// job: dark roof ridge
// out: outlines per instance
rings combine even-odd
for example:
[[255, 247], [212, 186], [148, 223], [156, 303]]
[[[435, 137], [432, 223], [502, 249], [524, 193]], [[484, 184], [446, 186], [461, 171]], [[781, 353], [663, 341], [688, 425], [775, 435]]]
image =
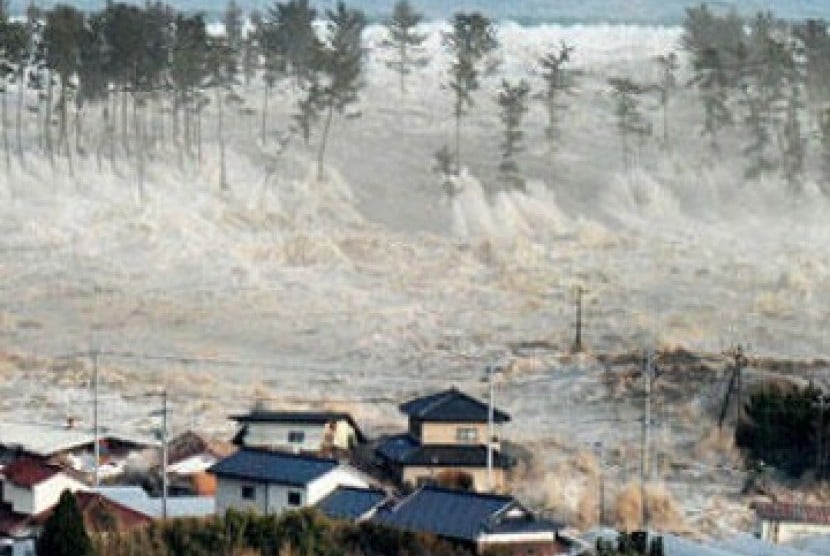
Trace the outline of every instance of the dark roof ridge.
[[516, 499], [512, 495], [494, 493], [480, 492], [458, 489], [437, 485], [423, 485], [413, 493], [413, 495], [421, 491], [428, 490], [453, 494], [460, 495], [470, 496], [478, 498], [486, 498], [496, 500], [502, 500], [506, 502], [506, 506], [512, 503], [517, 503]]
[[342, 465], [339, 459], [321, 457], [307, 454], [287, 452], [272, 449], [257, 447], [246, 446], [239, 449], [239, 450], [225, 459], [233, 457], [244, 452], [254, 452], [272, 455], [276, 457], [284, 457], [301, 460], [332, 463], [339, 466]]

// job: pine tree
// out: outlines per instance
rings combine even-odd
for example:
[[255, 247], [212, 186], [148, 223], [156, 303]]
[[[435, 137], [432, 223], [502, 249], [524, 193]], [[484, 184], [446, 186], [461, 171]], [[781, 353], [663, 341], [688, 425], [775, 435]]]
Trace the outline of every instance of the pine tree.
[[235, 0], [229, 0], [223, 15], [223, 21], [224, 33], [227, 47], [231, 55], [238, 58], [242, 51], [243, 43], [242, 11], [237, 4]]
[[455, 125], [455, 143], [456, 169], [460, 171], [461, 161], [461, 125], [462, 119], [474, 104], [472, 95], [480, 86], [481, 63], [498, 47], [495, 26], [491, 20], [479, 13], [465, 13], [461, 12], [454, 15], [452, 22], [452, 31], [443, 35], [443, 43], [453, 58], [449, 72], [450, 76], [449, 86], [455, 96], [454, 109]]
[[819, 182], [820, 188], [824, 195], [830, 197], [830, 105], [821, 112], [819, 119], [819, 131], [821, 151], [821, 166], [822, 176]]
[[80, 70], [81, 51], [85, 38], [85, 16], [78, 10], [68, 5], [57, 5], [47, 13], [46, 23], [43, 34], [43, 40], [45, 47], [45, 61], [48, 67], [57, 74], [60, 84], [60, 92], [58, 102], [60, 116], [59, 123], [59, 145], [64, 149], [70, 163], [71, 172], [71, 156], [67, 134], [68, 107], [71, 101], [74, 90], [73, 78]]
[[25, 69], [29, 51], [29, 38], [25, 24], [8, 20], [8, 9], [6, 0], [0, 0], [0, 86], [2, 97], [2, 131], [6, 165], [7, 169], [11, 170], [11, 149], [9, 141], [8, 101], [7, 96], [9, 86], [14, 83], [17, 87], [18, 107], [18, 116], [16, 127], [18, 150], [22, 161], [22, 143], [20, 133], [20, 121], [22, 106], [22, 99], [25, 88]]
[[560, 47], [545, 54], [539, 61], [542, 71], [542, 77], [546, 87], [540, 96], [544, 102], [548, 117], [548, 123], [545, 134], [550, 146], [554, 147], [559, 135], [559, 112], [566, 107], [562, 100], [564, 96], [572, 93], [574, 72], [566, 67], [570, 60], [574, 47], [563, 42]]
[[699, 91], [704, 113], [703, 135], [707, 137], [713, 152], [719, 152], [720, 148], [719, 138], [723, 129], [733, 124], [733, 117], [729, 105], [730, 93], [738, 87], [744, 49], [744, 23], [733, 11], [724, 16], [715, 16], [705, 4], [699, 7], [687, 9], [686, 18], [683, 23], [684, 31], [681, 41], [683, 47], [690, 55], [694, 74], [691, 82]]
[[38, 554], [53, 556], [92, 556], [94, 552], [93, 547], [84, 525], [83, 517], [77, 505], [75, 497], [70, 491], [64, 491], [50, 517], [46, 520], [43, 530], [36, 543], [36, 550]]
[[389, 67], [393, 69], [399, 73], [400, 89], [402, 94], [406, 93], [405, 79], [407, 75], [411, 73], [413, 67], [420, 67], [426, 64], [427, 59], [424, 55], [421, 47], [427, 36], [416, 31], [423, 19], [423, 15], [415, 11], [408, 0], [400, 0], [395, 4], [392, 16], [385, 24], [389, 37], [383, 44], [388, 47], [394, 49], [396, 58], [388, 63]]
[[364, 15], [360, 10], [347, 8], [343, 2], [338, 2], [336, 9], [327, 11], [327, 37], [320, 51], [319, 66], [320, 83], [317, 95], [320, 107], [326, 113], [318, 151], [318, 178], [323, 179], [326, 148], [334, 114], [344, 114], [347, 108], [359, 101], [359, 93], [362, 86], [363, 57], [362, 34], [367, 22]]
[[530, 91], [530, 85], [524, 80], [514, 85], [504, 79], [497, 99], [500, 109], [500, 118], [504, 127], [504, 135], [501, 145], [501, 160], [499, 167], [504, 183], [513, 188], [523, 190], [525, 186], [525, 181], [521, 174], [519, 167], [515, 159], [515, 155], [523, 151], [522, 141], [524, 136], [522, 128], [522, 121], [528, 110], [527, 102]]
[[644, 88], [630, 79], [613, 78], [608, 80], [613, 89], [613, 95], [616, 100], [615, 114], [617, 119], [617, 127], [620, 138], [623, 164], [627, 171], [632, 167], [633, 155], [631, 141], [632, 136], [638, 139], [640, 144], [651, 134], [652, 130], [651, 124], [645, 119], [640, 108], [639, 96], [644, 92]]
[[676, 74], [679, 67], [677, 56], [673, 51], [665, 55], [658, 56], [656, 60], [661, 70], [661, 79], [657, 86], [660, 97], [660, 103], [662, 114], [663, 126], [663, 147], [668, 149], [670, 145], [669, 118], [670, 101], [672, 96], [678, 85]]

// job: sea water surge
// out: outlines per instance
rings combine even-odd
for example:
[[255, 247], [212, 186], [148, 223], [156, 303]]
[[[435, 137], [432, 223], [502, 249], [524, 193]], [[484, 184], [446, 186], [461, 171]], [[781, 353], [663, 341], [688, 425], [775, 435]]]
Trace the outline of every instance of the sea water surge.
[[[478, 10], [497, 20], [510, 20], [525, 25], [550, 24], [607, 24], [676, 25], [682, 22], [686, 7], [699, 3], [685, 0], [443, 0], [420, 0], [412, 3], [430, 20], [442, 20], [461, 10]], [[760, 11], [771, 11], [780, 17], [787, 19], [830, 18], [830, 3], [825, 0], [739, 0], [731, 2], [716, 1], [706, 3], [715, 10], [724, 11], [733, 9], [743, 15], [750, 15]], [[228, 3], [224, 0], [174, 0], [166, 2], [178, 9], [190, 12], [202, 12], [212, 19], [217, 19]], [[361, 8], [372, 21], [383, 21], [391, 11], [396, 0], [355, 0], [347, 3]], [[265, 10], [273, 3], [266, 0], [237, 0], [243, 11]], [[69, 3], [86, 10], [95, 10], [104, 7], [105, 0], [80, 0]], [[11, 13], [22, 14], [28, 4], [27, 0], [11, 0]], [[334, 6], [337, 0], [318, 0], [311, 3], [321, 10]], [[46, 8], [54, 4], [54, 0], [35, 2], [39, 7]]]

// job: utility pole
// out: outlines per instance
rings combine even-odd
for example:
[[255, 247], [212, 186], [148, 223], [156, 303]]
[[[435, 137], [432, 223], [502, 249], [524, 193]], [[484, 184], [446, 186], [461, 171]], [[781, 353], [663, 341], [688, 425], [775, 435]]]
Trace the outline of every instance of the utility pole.
[[166, 519], [168, 515], [167, 507], [168, 495], [168, 477], [167, 473], [168, 461], [168, 445], [167, 441], [168, 415], [168, 396], [166, 387], [162, 392], [162, 425], [161, 429], [162, 457], [162, 519]]
[[576, 298], [575, 302], [576, 312], [575, 335], [575, 340], [572, 349], [573, 353], [579, 353], [583, 351], [582, 334], [582, 304], [583, 296], [586, 291], [580, 284], [576, 288]]
[[99, 353], [96, 346], [90, 352], [93, 374], [93, 429], [94, 451], [94, 485], [97, 490], [100, 485], [100, 449], [99, 426], [98, 397], [99, 399], [99, 370], [98, 365]]
[[494, 383], [493, 376], [495, 369], [491, 366], [487, 366], [489, 392], [488, 407], [488, 427], [487, 450], [487, 472], [488, 490], [492, 493], [494, 489], [493, 480], [493, 452], [494, 422]]
[[604, 526], [605, 520], [605, 475], [604, 447], [602, 442], [599, 441], [594, 444], [595, 452], [599, 466], [598, 481], [598, 524], [601, 529]]
[[647, 352], [644, 358], [643, 365], [644, 389], [645, 396], [644, 399], [642, 433], [640, 487], [641, 495], [641, 508], [642, 512], [641, 521], [643, 531], [648, 531], [649, 523], [649, 516], [646, 487], [647, 483], [650, 479], [650, 469], [651, 403], [652, 373], [652, 354]]
[[818, 415], [818, 422], [816, 430], [816, 476], [820, 481], [824, 475], [824, 415], [826, 400], [823, 392], [819, 395], [819, 399], [817, 404], [819, 412]]

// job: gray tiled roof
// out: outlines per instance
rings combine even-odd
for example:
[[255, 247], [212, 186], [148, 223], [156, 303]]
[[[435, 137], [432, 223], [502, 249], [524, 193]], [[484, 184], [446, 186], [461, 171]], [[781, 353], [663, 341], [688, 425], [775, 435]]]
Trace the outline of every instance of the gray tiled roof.
[[469, 542], [473, 542], [492, 525], [499, 514], [516, 505], [515, 501], [511, 497], [452, 490], [438, 487], [428, 486], [420, 489], [392, 508], [380, 510], [375, 516], [374, 521], [387, 526], [407, 531], [431, 533], [442, 537]]
[[387, 497], [385, 492], [375, 489], [364, 489], [341, 486], [317, 503], [317, 508], [329, 517], [340, 519], [357, 519], [362, 517], [385, 501]]
[[[377, 446], [377, 452], [381, 457], [398, 465], [409, 466], [477, 467], [487, 467], [487, 447], [482, 445], [457, 445], [451, 444], [434, 445], [430, 444], [424, 445], [419, 444], [407, 434], [390, 436]], [[493, 450], [493, 466], [506, 469], [513, 467], [514, 461], [509, 457], [497, 450]]]
[[226, 477], [257, 482], [273, 483], [297, 486], [303, 486], [333, 470], [339, 465], [336, 460], [297, 455], [249, 448], [245, 448], [222, 460], [208, 470], [219, 477]]
[[[400, 409], [403, 413], [423, 421], [444, 422], [488, 423], [488, 405], [452, 387], [451, 389], [434, 394], [411, 400], [401, 405]], [[510, 415], [500, 410], [494, 408], [494, 422], [503, 423], [510, 420]]]

